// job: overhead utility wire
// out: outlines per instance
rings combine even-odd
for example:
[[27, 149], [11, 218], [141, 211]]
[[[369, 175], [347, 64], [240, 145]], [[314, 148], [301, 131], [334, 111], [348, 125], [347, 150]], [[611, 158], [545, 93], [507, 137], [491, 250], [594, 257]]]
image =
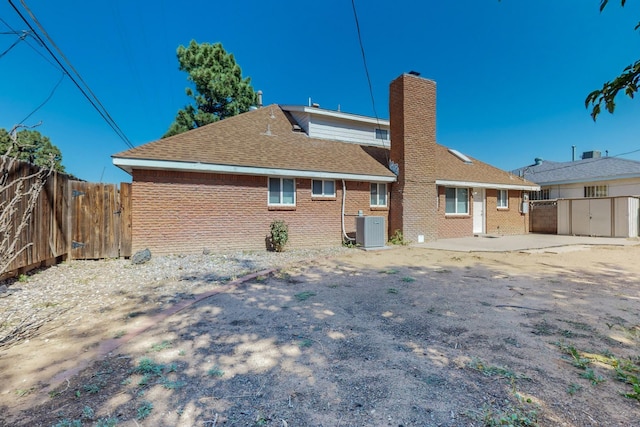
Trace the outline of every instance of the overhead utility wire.
[[377, 121], [378, 126], [379, 128], [379, 118], [376, 109], [374, 97], [372, 87], [370, 76], [368, 69], [365, 52], [362, 40], [360, 28], [355, 4], [355, 0], [351, 0], [355, 21], [359, 43], [363, 60], [365, 72], [369, 88], [371, 99], [373, 111]]
[[[27, 38], [23, 41], [36, 53], [55, 68], [64, 73], [64, 70], [63, 70], [55, 64], [39, 50], [34, 47]], [[3, 33], [4, 34], [20, 34], [24, 32], [31, 36], [36, 43], [40, 46], [40, 42], [35, 38], [31, 32], [24, 30], [20, 32], [12, 28], [10, 24], [8, 24], [5, 20], [0, 17], [0, 22], [2, 22], [5, 26], [11, 30], [11, 32]]]
[[23, 119], [18, 123], [23, 123], [27, 120], [50, 100], [62, 82], [65, 76], [64, 72], [63, 72], [60, 77], [58, 81], [49, 94], [45, 100]]
[[56, 49], [82, 82], [93, 97], [93, 100], [86, 91], [71, 74], [68, 70], [46, 44], [17, 7], [13, 4], [12, 0], [7, 0], [10, 4], [51, 56], [54, 60], [62, 69], [84, 96], [105, 121], [123, 141], [129, 148], [133, 148], [134, 146], [110, 115], [86, 83], [73, 67], [68, 60], [54, 42], [37, 20], [35, 16], [31, 11], [23, 0], [21, 0], [22, 6], [26, 9], [30, 16], [50, 42]]

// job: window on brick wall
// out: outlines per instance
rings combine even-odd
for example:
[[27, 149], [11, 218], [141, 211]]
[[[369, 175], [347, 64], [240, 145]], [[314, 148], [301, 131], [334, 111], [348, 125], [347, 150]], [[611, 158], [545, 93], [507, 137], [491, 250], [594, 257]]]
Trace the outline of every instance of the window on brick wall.
[[336, 197], [335, 184], [335, 180], [312, 180], [312, 197]]
[[497, 190], [497, 208], [501, 209], [505, 209], [508, 208], [508, 191], [506, 190]]
[[370, 205], [373, 207], [384, 207], [387, 205], [387, 201], [386, 184], [384, 183], [371, 183], [370, 192]]
[[459, 214], [457, 215], [465, 214], [469, 214], [469, 209], [468, 188], [459, 188], [449, 187], [445, 189], [445, 213], [452, 215]]
[[286, 178], [269, 178], [269, 184], [268, 182], [269, 189], [268, 204], [274, 206], [295, 206], [295, 183], [294, 179]]
[[608, 193], [606, 185], [596, 185], [594, 186], [585, 186], [584, 189], [584, 197], [586, 198], [599, 197], [607, 197]]

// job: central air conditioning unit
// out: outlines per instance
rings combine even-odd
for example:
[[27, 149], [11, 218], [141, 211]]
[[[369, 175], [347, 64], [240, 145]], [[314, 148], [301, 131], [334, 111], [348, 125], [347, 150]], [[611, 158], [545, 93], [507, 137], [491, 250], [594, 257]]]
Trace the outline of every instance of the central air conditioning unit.
[[358, 216], [356, 219], [356, 244], [366, 249], [369, 248], [384, 247], [386, 240], [385, 217], [369, 216]]

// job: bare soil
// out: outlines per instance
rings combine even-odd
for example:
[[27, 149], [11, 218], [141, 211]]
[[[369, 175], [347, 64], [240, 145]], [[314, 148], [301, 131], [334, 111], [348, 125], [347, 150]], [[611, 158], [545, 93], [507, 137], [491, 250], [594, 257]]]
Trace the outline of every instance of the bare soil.
[[[632, 384], [640, 375], [640, 246], [560, 248], [553, 252], [461, 253], [404, 247], [372, 252], [349, 250], [330, 258], [316, 256], [239, 283], [212, 277], [207, 273], [158, 277], [140, 275], [125, 260], [70, 264], [67, 268], [92, 270], [75, 289], [72, 306], [51, 296], [54, 317], [23, 340], [0, 347], [0, 426], [108, 426], [478, 426], [509, 425], [572, 426], [640, 426], [640, 387]], [[125, 281], [128, 285], [110, 293], [101, 292], [101, 285]], [[27, 284], [17, 282], [8, 298], [15, 298]], [[182, 310], [168, 316], [166, 310], [183, 303]], [[47, 280], [48, 271], [42, 271], [38, 280]], [[197, 297], [205, 292], [212, 294], [198, 302]], [[135, 282], [137, 291], [127, 294]]]

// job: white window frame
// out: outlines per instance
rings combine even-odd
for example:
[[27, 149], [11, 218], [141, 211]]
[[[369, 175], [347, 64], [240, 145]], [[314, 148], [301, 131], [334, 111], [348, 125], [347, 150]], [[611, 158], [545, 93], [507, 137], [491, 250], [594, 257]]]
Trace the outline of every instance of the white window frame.
[[[294, 178], [289, 178], [269, 177], [267, 185], [267, 196], [268, 206], [277, 206], [296, 207], [296, 183]], [[293, 203], [284, 203], [284, 185], [283, 185], [285, 181], [291, 181], [293, 185]], [[279, 202], [275, 203], [271, 201], [271, 184], [272, 180], [279, 180]]]
[[607, 197], [608, 195], [608, 186], [606, 185], [592, 185], [590, 186], [585, 186], [584, 189], [584, 197], [586, 198]]
[[[336, 198], [336, 189], [335, 180], [322, 180], [312, 179], [311, 188], [311, 193], [313, 198]], [[322, 189], [321, 193], [314, 193], [314, 183], [320, 182]], [[333, 192], [328, 194], [326, 187], [328, 182], [333, 185]]]
[[376, 128], [375, 131], [375, 139], [385, 141], [389, 139], [389, 131], [386, 129]]
[[498, 189], [497, 192], [497, 199], [496, 201], [498, 210], [499, 209], [508, 209], [508, 201], [509, 199], [508, 194], [508, 190], [504, 189]]
[[[455, 216], [470, 215], [469, 208], [469, 188], [463, 187], [445, 187], [445, 216]], [[455, 190], [455, 196], [454, 200], [455, 212], [447, 212], [447, 190], [451, 190]], [[466, 191], [466, 212], [458, 212], [459, 196], [459, 192]]]
[[[386, 183], [371, 183], [370, 188], [370, 207], [387, 207], [388, 200], [387, 187]], [[384, 201], [382, 204], [380, 194], [384, 194]], [[375, 185], [375, 196], [373, 190]], [[383, 191], [379, 190], [383, 189]]]

